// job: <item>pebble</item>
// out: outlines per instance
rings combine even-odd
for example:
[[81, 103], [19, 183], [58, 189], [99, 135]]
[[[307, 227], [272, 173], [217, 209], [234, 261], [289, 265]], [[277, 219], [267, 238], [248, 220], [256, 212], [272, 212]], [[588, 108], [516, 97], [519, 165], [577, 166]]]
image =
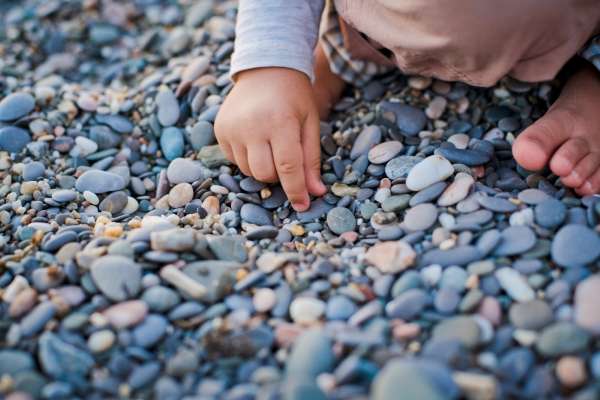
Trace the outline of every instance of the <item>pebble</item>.
[[415, 165], [421, 162], [423, 158], [415, 156], [399, 156], [394, 158], [387, 163], [385, 167], [385, 174], [389, 179], [394, 180], [401, 178], [406, 178]]
[[381, 141], [382, 134], [381, 130], [378, 126], [370, 125], [362, 130], [355, 140], [352, 148], [350, 154], [350, 158], [354, 160], [355, 159], [362, 155], [366, 155], [371, 149]]
[[600, 336], [600, 314], [597, 310], [597, 298], [600, 288], [600, 274], [596, 274], [587, 278], [579, 283], [575, 291], [574, 304], [574, 312], [575, 322], [581, 327], [596, 336]]
[[480, 205], [485, 208], [494, 212], [503, 213], [513, 212], [517, 210], [517, 206], [508, 200], [503, 198], [497, 197], [483, 196], [479, 196], [477, 199]]
[[400, 272], [413, 265], [416, 258], [416, 253], [410, 245], [403, 241], [390, 241], [378, 243], [371, 247], [365, 254], [365, 260], [379, 269], [382, 273], [393, 274]]
[[179, 109], [179, 105], [177, 99], [172, 91], [168, 89], [160, 90], [156, 97], [156, 102], [158, 110], [157, 115], [158, 119], [162, 126], [167, 127], [173, 126], [179, 119], [180, 113]]
[[112, 331], [108, 330], [102, 330], [93, 333], [88, 339], [87, 343], [89, 348], [92, 353], [101, 353], [111, 348], [115, 342], [116, 336]]
[[587, 375], [585, 363], [581, 358], [573, 356], [564, 356], [559, 359], [556, 365], [556, 374], [562, 386], [571, 389], [579, 387], [584, 384], [587, 379]]
[[31, 142], [31, 137], [27, 131], [23, 129], [17, 127], [11, 126], [0, 127], [0, 150], [4, 150], [13, 153], [18, 153], [22, 151], [25, 147], [25, 146]]
[[258, 290], [257, 290], [253, 297], [253, 304], [256, 311], [262, 313], [270, 311], [275, 305], [277, 301], [276, 292], [269, 288], [263, 288]]
[[403, 226], [410, 230], [415, 231], [427, 230], [434, 225], [437, 220], [438, 211], [434, 204], [426, 203], [422, 203], [407, 210], [404, 219]]
[[386, 163], [400, 153], [404, 147], [402, 143], [398, 141], [387, 141], [374, 146], [368, 152], [368, 159], [370, 163], [377, 164], [382, 164]]
[[541, 355], [550, 358], [579, 352], [585, 349], [588, 345], [591, 337], [583, 330], [570, 322], [563, 321], [556, 322], [544, 328], [535, 344], [537, 352]]
[[418, 191], [438, 182], [443, 181], [449, 177], [454, 173], [454, 169], [448, 160], [440, 156], [434, 155], [428, 157], [412, 167], [409, 172], [406, 181], [407, 188], [413, 191]]
[[173, 208], [179, 208], [183, 207], [187, 204], [193, 199], [194, 193], [192, 186], [188, 183], [183, 182], [176, 185], [169, 191], [168, 200], [169, 205]]
[[552, 322], [553, 318], [552, 308], [545, 301], [536, 299], [520, 303], [515, 303], [510, 307], [509, 316], [510, 321], [516, 328], [530, 330], [540, 330]]
[[241, 218], [246, 222], [257, 225], [272, 225], [273, 223], [272, 217], [270, 212], [259, 206], [251, 203], [246, 203], [241, 207], [240, 214]]
[[584, 225], [576, 224], [568, 224], [559, 229], [552, 241], [551, 254], [553, 261], [561, 266], [566, 267], [582, 266], [594, 262], [600, 255], [600, 236], [595, 232]]
[[80, 192], [88, 191], [95, 194], [98, 194], [117, 191], [124, 189], [126, 185], [125, 181], [121, 176], [114, 173], [98, 170], [88, 170], [81, 175], [77, 180], [74, 187]]
[[346, 208], [340, 207], [336, 207], [327, 212], [327, 224], [329, 228], [333, 232], [340, 235], [346, 232], [353, 231], [356, 227], [356, 220], [352, 212]]
[[184, 138], [183, 134], [180, 129], [172, 126], [164, 129], [160, 137], [160, 145], [162, 152], [164, 156], [167, 160], [171, 161], [182, 156], [184, 152]]
[[437, 206], [446, 207], [454, 205], [465, 199], [468, 195], [475, 181], [470, 174], [460, 173], [456, 174], [454, 181], [443, 191], [437, 201]]
[[188, 159], [180, 158], [176, 158], [170, 162], [167, 171], [167, 178], [171, 184], [190, 183], [204, 179], [204, 172], [200, 163]]
[[502, 231], [500, 242], [494, 251], [494, 255], [499, 256], [511, 256], [524, 253], [534, 247], [537, 240], [536, 236], [532, 229], [526, 226], [511, 226]]
[[3, 98], [0, 102], [0, 122], [7, 122], [16, 120], [29, 114], [35, 108], [35, 100], [30, 94], [23, 92], [15, 92]]
[[96, 285], [106, 297], [116, 302], [125, 300], [134, 296], [140, 291], [141, 285], [141, 267], [127, 257], [115, 255], [110, 255], [99, 258], [93, 262], [90, 269], [93, 280]]
[[533, 300], [535, 296], [533, 289], [529, 285], [524, 277], [517, 271], [509, 267], [504, 267], [495, 271], [494, 275], [505, 292], [514, 300], [518, 302], [525, 302]]
[[112, 305], [103, 311], [103, 315], [114, 328], [121, 329], [134, 326], [143, 321], [147, 314], [148, 308], [144, 302], [139, 300], [130, 300]]
[[392, 123], [394, 122], [401, 133], [407, 136], [414, 136], [416, 135], [425, 128], [427, 122], [427, 118], [423, 110], [413, 106], [399, 103], [384, 102], [380, 105], [383, 113], [393, 113]]
[[553, 229], [561, 225], [566, 218], [567, 210], [566, 206], [559, 200], [552, 198], [548, 198], [537, 203], [535, 210], [535, 220], [538, 225], [548, 229]]
[[127, 205], [128, 201], [128, 197], [126, 193], [122, 191], [119, 191], [111, 193], [102, 200], [99, 205], [99, 209], [102, 211], [109, 212], [113, 215], [117, 215], [123, 211]]
[[309, 297], [300, 297], [293, 300], [289, 309], [290, 316], [294, 322], [308, 325], [317, 322], [325, 312], [326, 308], [326, 304], [321, 300]]
[[33, 181], [39, 178], [44, 176], [45, 171], [45, 167], [43, 163], [37, 161], [34, 161], [24, 164], [22, 174], [23, 180], [28, 181]]
[[437, 324], [433, 331], [433, 338], [437, 340], [456, 340], [458, 341], [467, 348], [473, 348], [480, 343], [481, 330], [475, 319], [469, 316], [456, 316], [447, 319]]

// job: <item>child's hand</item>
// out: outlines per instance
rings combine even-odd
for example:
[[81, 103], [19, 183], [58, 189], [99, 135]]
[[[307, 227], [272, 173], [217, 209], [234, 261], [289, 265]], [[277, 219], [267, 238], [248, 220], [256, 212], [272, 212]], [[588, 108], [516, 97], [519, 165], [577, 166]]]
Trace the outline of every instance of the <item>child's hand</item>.
[[252, 176], [259, 181], [272, 182], [279, 180], [293, 207], [298, 211], [304, 211], [310, 206], [309, 194], [322, 195], [327, 190], [320, 179], [320, 132], [319, 117], [313, 96], [311, 83], [305, 74], [291, 69], [283, 68], [257, 68], [239, 73], [237, 82], [223, 104], [215, 122], [215, 134], [222, 149], [227, 158], [236, 164], [245, 175]]

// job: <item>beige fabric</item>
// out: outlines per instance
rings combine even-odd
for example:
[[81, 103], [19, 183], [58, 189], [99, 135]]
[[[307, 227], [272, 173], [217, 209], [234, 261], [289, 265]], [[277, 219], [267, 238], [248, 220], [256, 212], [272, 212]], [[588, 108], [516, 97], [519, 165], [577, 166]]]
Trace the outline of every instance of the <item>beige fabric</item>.
[[[353, 56], [389, 65], [395, 63], [404, 73], [430, 76], [449, 81], [461, 81], [478, 86], [490, 86], [506, 75], [525, 81], [533, 82], [552, 79], [562, 67], [600, 28], [600, 0], [334, 0], [335, 6], [342, 19], [341, 29], [344, 36], [346, 46]], [[388, 59], [377, 48], [387, 48], [393, 53]]]

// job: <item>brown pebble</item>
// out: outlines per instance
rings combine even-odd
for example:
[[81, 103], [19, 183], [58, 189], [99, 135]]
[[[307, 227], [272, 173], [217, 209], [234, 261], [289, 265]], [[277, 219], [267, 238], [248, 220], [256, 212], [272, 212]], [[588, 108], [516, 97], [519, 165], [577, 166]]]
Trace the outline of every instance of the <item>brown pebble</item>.
[[421, 330], [420, 326], [416, 323], [403, 323], [398, 325], [393, 328], [393, 336], [396, 340], [403, 341], [410, 340], [416, 338], [420, 334]]
[[586, 382], [587, 378], [585, 363], [581, 358], [573, 356], [564, 356], [556, 363], [556, 374], [560, 382], [564, 387], [571, 388], [575, 388], [580, 386]]
[[17, 318], [25, 314], [32, 309], [37, 302], [37, 292], [31, 288], [27, 288], [22, 291], [18, 293], [10, 305], [9, 310], [9, 316], [12, 318]]
[[140, 300], [132, 300], [113, 305], [105, 310], [103, 314], [112, 326], [119, 329], [129, 327], [137, 324], [142, 321], [146, 317], [148, 310], [147, 304]]

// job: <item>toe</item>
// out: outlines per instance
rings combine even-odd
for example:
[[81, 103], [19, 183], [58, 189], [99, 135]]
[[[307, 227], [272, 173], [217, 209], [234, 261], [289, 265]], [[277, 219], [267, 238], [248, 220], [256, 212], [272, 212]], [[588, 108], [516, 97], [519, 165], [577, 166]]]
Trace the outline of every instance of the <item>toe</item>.
[[513, 154], [517, 162], [526, 169], [534, 171], [543, 169], [550, 159], [553, 154], [569, 137], [569, 132], [566, 122], [572, 119], [567, 117], [560, 107], [550, 111], [518, 136], [513, 146]]
[[564, 177], [570, 174], [579, 161], [583, 159], [590, 151], [590, 146], [583, 138], [573, 138], [566, 141], [554, 154], [550, 162], [550, 167], [554, 174], [558, 176]]
[[570, 174], [560, 180], [566, 185], [573, 188], [578, 188], [584, 184], [588, 178], [592, 176], [592, 174], [596, 172], [600, 166], [600, 153], [590, 153], [580, 161], [578, 163]]
[[590, 177], [588, 177], [582, 185], [576, 189], [577, 193], [583, 196], [592, 195], [600, 193], [600, 170], [596, 170]]

